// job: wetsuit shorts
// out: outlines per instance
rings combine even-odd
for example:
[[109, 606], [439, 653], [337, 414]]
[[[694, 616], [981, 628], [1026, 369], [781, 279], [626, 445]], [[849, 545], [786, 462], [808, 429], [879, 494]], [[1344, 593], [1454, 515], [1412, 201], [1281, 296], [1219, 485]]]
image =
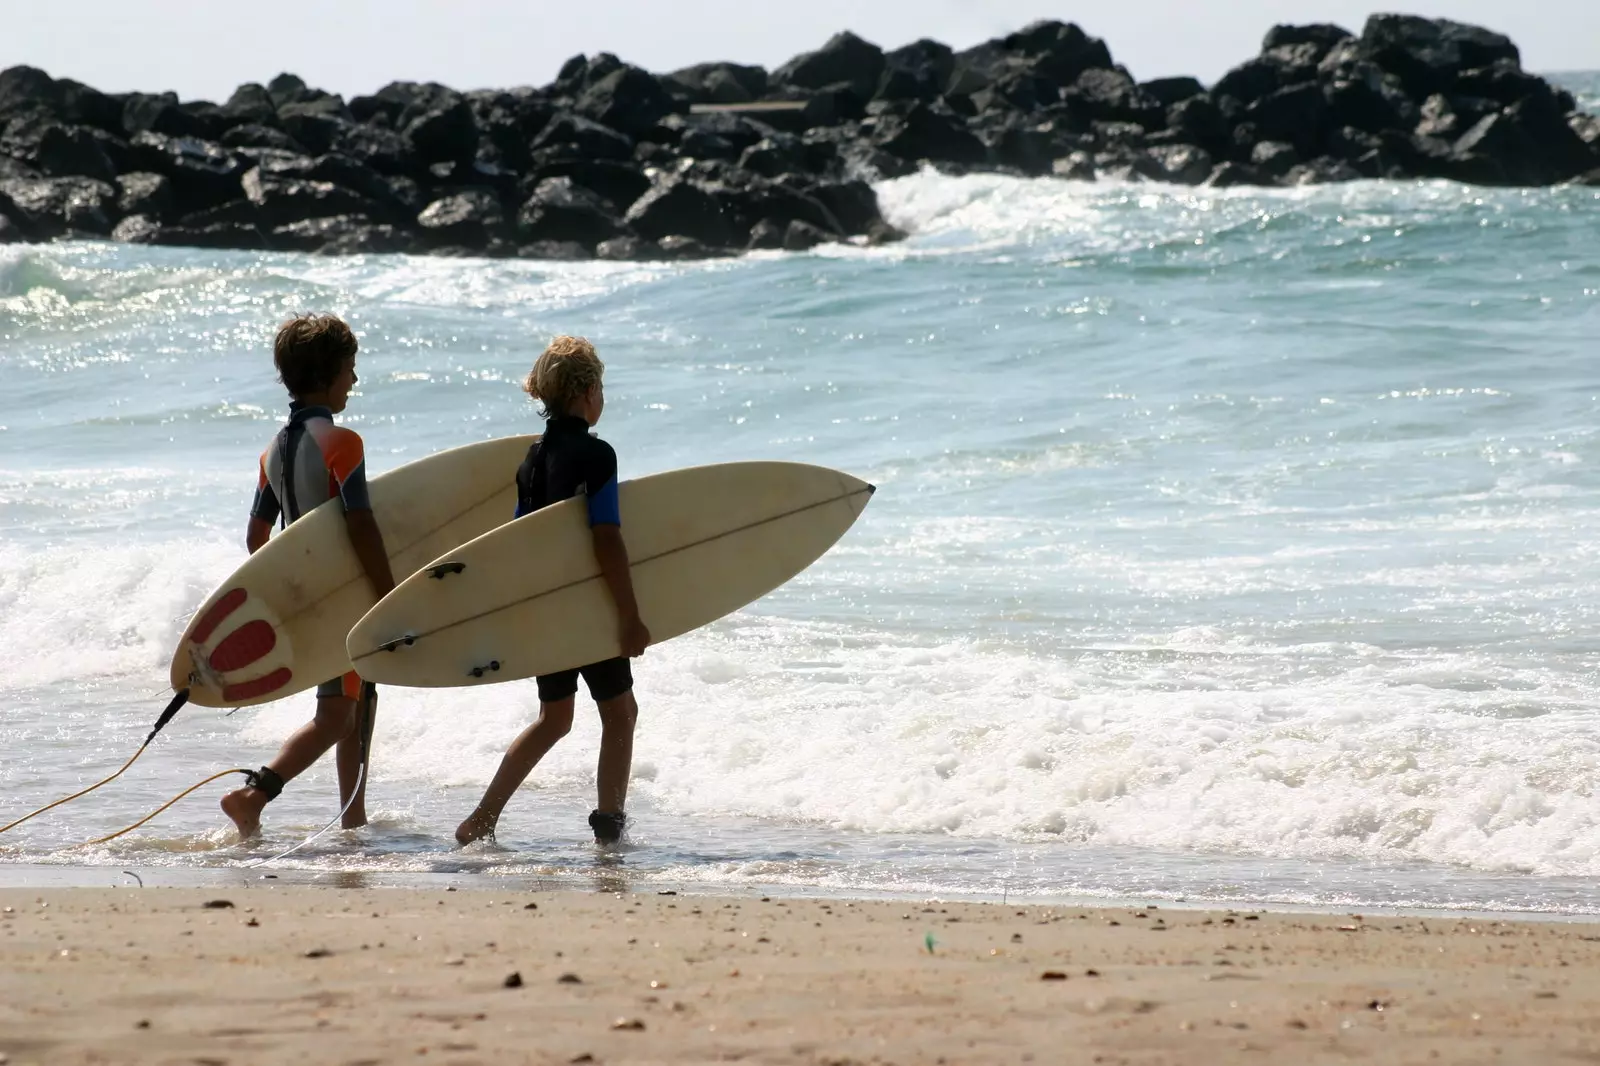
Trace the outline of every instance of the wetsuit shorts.
[[598, 703], [617, 698], [631, 691], [633, 684], [630, 661], [624, 657], [617, 657], [575, 669], [539, 676], [537, 680], [539, 699], [545, 703], [559, 702], [576, 695], [578, 678], [581, 674], [592, 698]]
[[326, 681], [318, 685], [316, 692], [317, 698], [340, 697], [355, 700], [359, 698], [362, 680], [356, 672], [350, 671], [341, 676]]

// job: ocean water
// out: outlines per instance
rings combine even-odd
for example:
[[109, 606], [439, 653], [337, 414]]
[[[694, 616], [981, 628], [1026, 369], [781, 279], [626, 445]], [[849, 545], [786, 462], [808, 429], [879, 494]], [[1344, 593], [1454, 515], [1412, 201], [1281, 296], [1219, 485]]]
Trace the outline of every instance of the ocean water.
[[[1049, 899], [1154, 899], [1597, 913], [1600, 897], [1600, 189], [1483, 190], [1442, 183], [1369, 183], [1301, 190], [1205, 190], [920, 174], [878, 186], [888, 216], [915, 235], [903, 245], [688, 265], [559, 264], [383, 257], [340, 259], [75, 244], [0, 249], [0, 824], [110, 772], [134, 750], [163, 703], [171, 648], [193, 608], [239, 561], [255, 461], [285, 405], [270, 366], [270, 331], [287, 312], [322, 308], [346, 315], [361, 335], [360, 384], [345, 421], [365, 435], [374, 472], [466, 441], [538, 428], [518, 381], [549, 334], [585, 333], [608, 360], [607, 436], [629, 477], [704, 462], [773, 457], [833, 465], [877, 483], [877, 498], [837, 548], [795, 581], [738, 615], [652, 650], [635, 664], [641, 706], [629, 847], [598, 853], [586, 837], [598, 727], [591, 709], [516, 797], [494, 845], [455, 849], [450, 835], [537, 704], [531, 683], [454, 691], [385, 690], [376, 734], [368, 829], [331, 833], [276, 867], [286, 876], [441, 877], [490, 885], [543, 881]], [[124, 779], [0, 837], [0, 877], [227, 875], [300, 840], [335, 814], [332, 766], [318, 766], [269, 808], [265, 840], [237, 847], [216, 807], [218, 782], [111, 846], [83, 849], [216, 769], [261, 765], [312, 707], [309, 695], [233, 714], [187, 708]], [[1597, 103], [1600, 77], [1574, 80]]]

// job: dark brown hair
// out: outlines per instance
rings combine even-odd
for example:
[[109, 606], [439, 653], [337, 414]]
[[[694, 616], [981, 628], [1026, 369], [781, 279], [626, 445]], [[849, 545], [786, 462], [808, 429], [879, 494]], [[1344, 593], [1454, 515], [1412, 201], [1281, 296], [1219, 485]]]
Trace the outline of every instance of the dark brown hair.
[[291, 395], [296, 397], [328, 388], [346, 363], [355, 356], [359, 345], [349, 326], [337, 316], [330, 314], [299, 314], [285, 321], [278, 330], [274, 344], [274, 362], [281, 381]]

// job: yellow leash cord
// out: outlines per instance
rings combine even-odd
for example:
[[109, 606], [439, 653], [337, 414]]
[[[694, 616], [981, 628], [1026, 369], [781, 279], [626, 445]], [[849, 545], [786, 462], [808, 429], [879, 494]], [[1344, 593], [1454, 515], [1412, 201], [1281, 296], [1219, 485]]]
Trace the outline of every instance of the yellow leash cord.
[[110, 835], [78, 845], [78, 847], [89, 847], [109, 842], [143, 826], [186, 797], [204, 786], [233, 773], [244, 774], [248, 777], [252, 772], [242, 768], [234, 768], [219, 772], [190, 787], [168, 801], [137, 822]]

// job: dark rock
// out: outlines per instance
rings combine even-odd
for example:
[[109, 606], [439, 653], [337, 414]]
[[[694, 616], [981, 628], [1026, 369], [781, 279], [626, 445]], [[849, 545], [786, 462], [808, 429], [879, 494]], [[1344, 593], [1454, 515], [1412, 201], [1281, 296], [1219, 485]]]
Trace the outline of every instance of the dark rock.
[[769, 219], [762, 219], [751, 227], [747, 250], [782, 250], [787, 227]]
[[570, 114], [559, 114], [540, 133], [531, 146], [536, 158], [542, 149], [560, 147], [580, 159], [630, 160], [633, 154], [633, 141], [624, 134], [586, 118]]
[[1293, 167], [1282, 177], [1285, 185], [1305, 185], [1339, 183], [1360, 180], [1363, 176], [1357, 169], [1347, 162], [1327, 157], [1319, 157], [1313, 161]]
[[407, 232], [389, 224], [377, 223], [364, 215], [307, 218], [274, 228], [269, 237], [271, 247], [329, 255], [406, 253], [415, 249], [417, 240]]
[[799, 140], [791, 135], [776, 134], [751, 146], [739, 157], [738, 165], [741, 169], [767, 177], [774, 177], [787, 173], [804, 173], [810, 170], [807, 150]]
[[862, 100], [870, 99], [875, 93], [886, 64], [884, 53], [880, 48], [847, 31], [836, 35], [816, 51], [799, 55], [772, 72], [771, 79], [773, 85], [817, 89], [847, 82]]
[[519, 199], [526, 200], [541, 181], [556, 177], [570, 177], [575, 184], [591, 190], [612, 203], [618, 211], [624, 211], [651, 187], [651, 179], [639, 168], [630, 164], [600, 160], [567, 159], [548, 162], [537, 168], [523, 184]]
[[1086, 71], [1070, 88], [1063, 91], [1062, 100], [1073, 114], [1087, 120], [1116, 121], [1135, 123], [1147, 129], [1161, 128], [1166, 122], [1166, 110], [1157, 99], [1142, 91], [1127, 73], [1119, 69], [1096, 68]]
[[594, 250], [576, 242], [550, 241], [536, 241], [519, 246], [517, 250], [517, 258], [556, 261], [582, 261], [594, 258]]
[[484, 189], [467, 189], [435, 200], [418, 214], [417, 223], [426, 241], [436, 247], [453, 246], [474, 249], [486, 249], [492, 239], [504, 236], [506, 220], [500, 201], [493, 191]]
[[1454, 144], [1457, 156], [1482, 155], [1498, 161], [1504, 169], [1506, 181], [1514, 185], [1546, 185], [1569, 180], [1592, 169], [1598, 160], [1596, 154], [1547, 99], [1531, 97], [1477, 123]]
[[972, 104], [978, 112], [1002, 110], [1030, 113], [1059, 102], [1061, 96], [1059, 87], [1052, 81], [1042, 77], [1030, 70], [1018, 70], [1007, 73], [972, 95]]
[[680, 141], [692, 132], [724, 138], [740, 152], [776, 132], [772, 127], [743, 115], [725, 112], [714, 112], [682, 116], [670, 116], [662, 123], [666, 128], [680, 130]]
[[250, 162], [235, 152], [212, 143], [190, 138], [169, 137], [158, 133], [142, 132], [134, 135], [130, 143], [138, 169], [164, 174], [171, 180], [174, 194], [180, 204], [191, 210], [200, 210], [238, 197], [242, 193], [239, 183]]
[[267, 250], [269, 246], [268, 237], [257, 227], [249, 223], [223, 222], [208, 224], [190, 224], [186, 223], [160, 227], [150, 242], [158, 245], [221, 250]]
[[1353, 127], [1347, 126], [1331, 131], [1325, 140], [1324, 147], [1332, 157], [1353, 163], [1368, 154], [1382, 147], [1382, 138]]
[[112, 240], [120, 243], [143, 244], [155, 244], [161, 231], [161, 225], [155, 218], [142, 214], [132, 214], [122, 219], [113, 229], [110, 236]]
[[1374, 133], [1395, 129], [1413, 129], [1421, 117], [1419, 108], [1396, 84], [1390, 81], [1372, 64], [1364, 64], [1351, 72], [1353, 76], [1337, 78], [1323, 87], [1323, 94], [1327, 105], [1327, 119], [1329, 126], [1336, 128], [1347, 126]]
[[541, 180], [518, 214], [518, 232], [525, 242], [571, 242], [591, 250], [603, 241], [621, 235], [624, 229], [615, 215], [616, 205], [591, 190], [574, 182], [569, 176]]
[[1216, 167], [1212, 156], [1202, 148], [1189, 145], [1174, 145], [1148, 148], [1145, 153], [1159, 166], [1162, 176], [1161, 180], [1184, 185], [1200, 185], [1208, 179]]
[[981, 136], [989, 151], [990, 158], [998, 165], [1011, 168], [1025, 175], [1038, 176], [1049, 173], [1058, 152], [1058, 139], [1050, 122], [1031, 123], [1023, 118], [986, 131]]
[[1568, 121], [1570, 127], [1580, 140], [1588, 144], [1593, 148], [1600, 152], [1600, 117], [1582, 113], [1570, 115]]
[[106, 182], [81, 177], [56, 177], [31, 180], [12, 179], [0, 182], [0, 193], [9, 203], [6, 211], [33, 240], [46, 240], [69, 234], [109, 235], [118, 217], [116, 190]]
[[310, 92], [306, 83], [296, 75], [289, 73], [281, 73], [268, 83], [266, 89], [275, 107], [280, 107], [296, 102]]
[[475, 114], [467, 101], [458, 96], [452, 100], [422, 111], [408, 122], [403, 131], [418, 158], [425, 163], [451, 162], [472, 159], [477, 149], [479, 133]]
[[239, 148], [250, 147], [271, 148], [301, 154], [307, 149], [291, 136], [279, 129], [258, 124], [247, 124], [232, 128], [224, 133], [220, 142], [225, 147]]
[[637, 137], [646, 133], [662, 119], [677, 110], [678, 105], [654, 76], [636, 67], [626, 66], [607, 75], [588, 88], [577, 101], [576, 110], [584, 116], [627, 135]]
[[[1463, 72], [1455, 81], [1451, 91], [1454, 96], [1472, 96], [1485, 98], [1503, 106], [1513, 104], [1531, 95], [1554, 96], [1555, 90], [1543, 78], [1524, 72], [1515, 60], [1503, 59], [1491, 65]], [[1571, 109], [1563, 106], [1562, 111]]]
[[789, 223], [785, 230], [782, 247], [786, 251], [796, 252], [809, 250], [821, 244], [830, 243], [836, 239], [833, 235], [811, 224], [795, 219]]
[[1302, 162], [1303, 157], [1293, 144], [1287, 142], [1268, 140], [1256, 144], [1251, 152], [1250, 163], [1262, 172], [1281, 179]]
[[0, 212], [0, 245], [24, 242], [27, 239], [18, 225], [6, 214]]
[[[1600, 188], [1600, 169], [1596, 169], [1586, 174], [1574, 179], [1574, 183], [1581, 186], [1594, 187]], [[0, 235], [0, 240], [4, 240], [3, 235]]]
[[360, 216], [372, 220], [377, 211], [372, 201], [350, 190], [326, 181], [301, 179], [267, 171], [258, 166], [245, 174], [241, 182], [246, 198], [256, 209], [257, 218], [260, 224], [273, 228], [289, 225], [300, 220], [341, 216]]
[[738, 160], [742, 150], [726, 137], [697, 128], [692, 128], [685, 131], [678, 144], [678, 151], [684, 157], [698, 159], [711, 159]]
[[710, 246], [725, 247], [730, 244], [733, 234], [721, 205], [710, 191], [689, 180], [670, 180], [656, 186], [642, 196], [627, 211], [625, 221], [642, 237], [657, 241], [669, 235], [693, 237]]
[[1063, 88], [1073, 85], [1089, 70], [1113, 67], [1111, 54], [1104, 41], [1090, 36], [1075, 24], [1050, 20], [1036, 22], [1004, 38], [1001, 43], [1005, 50], [1025, 57], [1034, 73]]
[[380, 126], [356, 123], [343, 126], [330, 150], [357, 160], [383, 174], [391, 176], [410, 176], [417, 168], [417, 161], [413, 158], [411, 142], [400, 133]]
[[299, 110], [296, 104], [284, 109], [281, 119], [283, 130], [296, 143], [302, 145], [305, 151], [319, 155], [335, 150], [340, 143], [346, 131], [360, 128], [352, 121], [348, 121], [320, 112]]
[[147, 172], [134, 172], [120, 176], [119, 183], [121, 191], [118, 202], [118, 212], [125, 216], [142, 215], [158, 223], [172, 216], [177, 206], [170, 181], [163, 175]]
[[238, 87], [221, 109], [230, 121], [231, 126], [248, 125], [275, 126], [277, 122], [277, 108], [266, 88], [256, 83], [247, 83]]
[[1205, 183], [1211, 187], [1222, 188], [1241, 186], [1269, 186], [1277, 184], [1271, 177], [1251, 165], [1231, 161], [1219, 164]]
[[1262, 46], [1263, 54], [1287, 46], [1314, 45], [1317, 51], [1317, 63], [1336, 45], [1355, 36], [1350, 31], [1340, 26], [1329, 24], [1312, 24], [1308, 25], [1277, 25], [1267, 33]]
[[723, 257], [733, 254], [730, 250], [710, 247], [691, 237], [673, 235], [660, 239], [658, 246], [663, 259], [673, 261], [689, 261]]
[[1448, 91], [1461, 71], [1490, 65], [1501, 59], [1508, 59], [1520, 65], [1520, 54], [1516, 46], [1505, 36], [1482, 28], [1442, 19], [1429, 19], [1416, 16], [1379, 14], [1370, 17], [1359, 40], [1363, 50], [1381, 69], [1397, 74], [1413, 96], [1423, 97], [1434, 92]]
[[1182, 134], [1185, 142], [1198, 145], [1216, 154], [1228, 144], [1231, 131], [1231, 125], [1211, 95], [1200, 95], [1177, 104], [1168, 110], [1167, 121], [1168, 129]]
[[743, 189], [723, 187], [715, 194], [734, 233], [747, 233], [763, 218], [783, 228], [793, 221], [801, 221], [832, 234], [836, 238], [844, 235], [844, 227], [822, 201], [797, 182], [759, 182]]
[[918, 103], [911, 108], [903, 118], [887, 117], [878, 123], [876, 144], [881, 150], [893, 156], [912, 162], [924, 160], [935, 163], [978, 164], [986, 161], [988, 153], [985, 145], [951, 115], [937, 111], [931, 106]]
[[213, 132], [211, 125], [203, 119], [180, 108], [176, 93], [160, 94], [131, 93], [125, 98], [122, 122], [123, 128], [129, 136], [146, 131], [173, 137], [191, 137], [205, 139]]
[[1212, 87], [1211, 93], [1213, 97], [1229, 96], [1245, 104], [1250, 104], [1284, 87], [1281, 64], [1269, 58], [1257, 57], [1232, 68]]
[[939, 42], [924, 38], [885, 54], [885, 68], [875, 95], [878, 99], [932, 102], [943, 93], [955, 69], [955, 55], [949, 47]]
[[661, 259], [660, 248], [654, 241], [632, 235], [624, 235], [602, 242], [596, 249], [596, 258], [611, 261], [645, 261]]
[[1421, 119], [1415, 130], [1418, 134], [1435, 137], [1452, 138], [1459, 136], [1464, 130], [1460, 117], [1456, 113], [1449, 98], [1443, 94], [1435, 93], [1423, 103], [1421, 110]]
[[1329, 123], [1329, 107], [1321, 88], [1313, 83], [1278, 90], [1251, 104], [1246, 113], [1246, 119], [1256, 127], [1258, 137], [1263, 140], [1287, 141], [1293, 144], [1306, 156], [1313, 155], [1325, 136]]
[[750, 102], [761, 98], [768, 89], [768, 75], [765, 68], [722, 62], [700, 64], [676, 71], [667, 76], [670, 81], [686, 90], [693, 103], [733, 104]]
[[1205, 91], [1204, 87], [1197, 79], [1190, 77], [1172, 77], [1151, 80], [1139, 84], [1139, 88], [1144, 94], [1154, 99], [1163, 106], [1169, 108], [1179, 103], [1201, 95]]
[[1055, 160], [1052, 166], [1052, 174], [1068, 180], [1091, 181], [1097, 180], [1097, 168], [1092, 154], [1085, 151], [1075, 151], [1069, 155]]
[[37, 130], [37, 135], [15, 146], [25, 148], [23, 155], [41, 174], [54, 177], [82, 176], [104, 181], [115, 181], [117, 169], [102, 143], [105, 134], [85, 127], [60, 125], [52, 123]]

